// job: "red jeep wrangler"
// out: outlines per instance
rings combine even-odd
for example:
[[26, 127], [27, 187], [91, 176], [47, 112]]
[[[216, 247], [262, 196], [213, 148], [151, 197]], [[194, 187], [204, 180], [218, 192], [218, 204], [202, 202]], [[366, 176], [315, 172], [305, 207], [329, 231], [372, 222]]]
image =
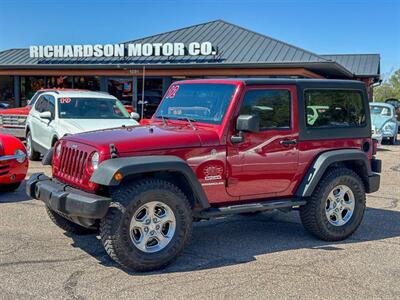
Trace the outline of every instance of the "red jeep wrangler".
[[[343, 240], [352, 234], [361, 223], [366, 205], [365, 193], [376, 192], [379, 187], [381, 162], [373, 157], [376, 147], [371, 138], [370, 114], [365, 85], [357, 81], [290, 79], [233, 79], [229, 80], [193, 80], [173, 83], [148, 126], [127, 127], [86, 133], [64, 137], [44, 159], [45, 163], [52, 164], [53, 179], [41, 174], [33, 174], [27, 184], [27, 195], [45, 202], [47, 211], [53, 222], [66, 231], [78, 233], [99, 229], [102, 242], [109, 256], [126, 268], [144, 271], [160, 268], [168, 264], [181, 253], [190, 238], [193, 221], [240, 213], [250, 213], [275, 209], [299, 208], [301, 219], [306, 229], [318, 238], [329, 241]], [[308, 123], [307, 115], [311, 106], [327, 107]]]

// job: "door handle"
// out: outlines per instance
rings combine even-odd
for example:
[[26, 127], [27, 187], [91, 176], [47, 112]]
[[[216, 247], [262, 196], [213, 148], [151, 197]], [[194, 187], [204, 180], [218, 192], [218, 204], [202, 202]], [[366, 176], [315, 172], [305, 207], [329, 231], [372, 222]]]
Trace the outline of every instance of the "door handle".
[[297, 144], [297, 140], [282, 140], [278, 143], [281, 145], [287, 146], [291, 145], [295, 145]]

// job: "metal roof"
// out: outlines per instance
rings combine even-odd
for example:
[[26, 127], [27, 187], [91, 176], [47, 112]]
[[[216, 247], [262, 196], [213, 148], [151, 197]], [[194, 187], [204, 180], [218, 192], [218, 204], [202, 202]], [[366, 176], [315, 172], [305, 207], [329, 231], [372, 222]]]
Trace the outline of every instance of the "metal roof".
[[376, 76], [380, 74], [380, 54], [332, 54], [330, 55], [320, 55], [329, 60], [336, 61], [354, 74], [358, 76]]
[[[217, 54], [208, 56], [174, 56], [122, 57], [58, 58], [29, 58], [29, 49], [12, 49], [0, 52], [0, 68], [21, 68], [25, 67], [34, 68], [95, 68], [140, 67], [144, 65], [149, 68], [183, 68], [188, 67], [192, 68], [227, 67], [272, 67], [276, 68], [289, 67], [302, 67], [321, 74], [348, 78], [354, 75], [362, 75], [357, 73], [359, 69], [366, 75], [365, 69], [361, 67], [361, 61], [359, 68], [353, 68], [353, 63], [342, 64], [348, 62], [345, 59], [342, 63], [330, 56], [322, 56], [264, 35], [221, 20], [216, 20], [126, 42], [125, 43], [169, 43], [180, 42], [184, 43], [197, 42], [210, 42], [217, 47]], [[376, 63], [370, 63], [367, 56], [363, 61], [362, 65], [371, 66], [371, 71]], [[368, 75], [379, 76], [379, 68]], [[338, 55], [338, 59], [342, 58]]]

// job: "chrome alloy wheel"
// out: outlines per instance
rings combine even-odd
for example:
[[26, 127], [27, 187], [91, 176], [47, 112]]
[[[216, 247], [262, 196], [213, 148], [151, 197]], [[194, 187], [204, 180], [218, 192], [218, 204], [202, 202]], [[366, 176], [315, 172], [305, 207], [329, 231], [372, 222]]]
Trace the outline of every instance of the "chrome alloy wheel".
[[326, 201], [325, 210], [326, 216], [331, 224], [335, 226], [341, 226], [347, 223], [351, 218], [353, 214], [355, 206], [355, 199], [354, 195], [352, 191], [348, 186], [344, 185], [338, 185], [332, 189], [328, 196]]
[[163, 202], [152, 201], [143, 205], [137, 210], [132, 218], [130, 225], [130, 236], [133, 243], [138, 249], [146, 253], [152, 253], [157, 252], [165, 248], [173, 238], [176, 227], [176, 218], [171, 208]]

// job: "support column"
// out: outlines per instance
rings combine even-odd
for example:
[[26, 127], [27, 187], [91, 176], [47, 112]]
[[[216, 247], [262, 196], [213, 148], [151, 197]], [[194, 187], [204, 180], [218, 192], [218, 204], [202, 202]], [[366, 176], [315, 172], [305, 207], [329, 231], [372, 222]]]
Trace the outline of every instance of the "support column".
[[137, 108], [138, 96], [138, 84], [137, 77], [132, 77], [132, 105], [134, 109], [135, 112], [137, 112], [138, 106]]
[[16, 75], [14, 77], [14, 104], [16, 107], [20, 107], [21, 103], [21, 95], [20, 90], [21, 92], [20, 83], [20, 76]]

